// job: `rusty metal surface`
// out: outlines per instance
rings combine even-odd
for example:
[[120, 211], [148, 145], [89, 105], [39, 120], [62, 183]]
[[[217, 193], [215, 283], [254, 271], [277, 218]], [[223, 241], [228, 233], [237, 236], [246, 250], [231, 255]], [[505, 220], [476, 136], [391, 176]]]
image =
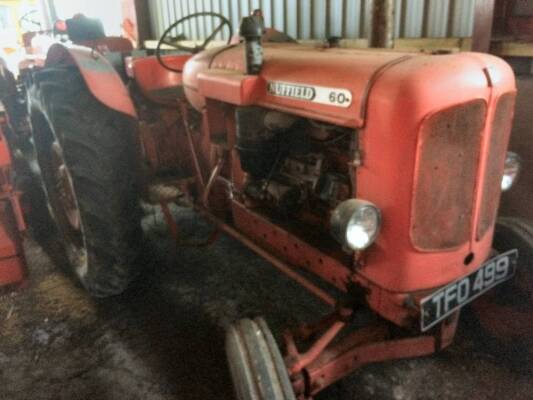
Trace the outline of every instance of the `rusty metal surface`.
[[[331, 343], [339, 334], [342, 329], [346, 326], [346, 322], [340, 320], [336, 320], [332, 324], [312, 346], [304, 353], [299, 353], [292, 337], [290, 336], [286, 336], [286, 346], [288, 350], [287, 353], [288, 358], [287, 363], [288, 369], [291, 376], [295, 376], [299, 374], [322, 355], [328, 352], [328, 347]], [[380, 338], [374, 336], [369, 339], [371, 340], [375, 340]], [[352, 345], [356, 345], [358, 343], [352, 343]]]
[[[339, 254], [326, 254], [315, 246], [309, 244], [290, 232], [277, 225], [273, 224], [264, 217], [247, 209], [240, 203], [233, 201], [233, 213], [237, 228], [250, 239], [262, 244], [268, 251], [263, 250], [265, 256], [276, 259], [269, 254], [277, 254], [286, 263], [306, 270], [318, 276], [326, 282], [341, 290], [345, 290], [352, 274], [348, 266], [338, 260]], [[335, 300], [319, 295], [329, 304], [335, 304]]]
[[[288, 277], [296, 282], [325, 303], [332, 307], [335, 306], [336, 299], [320, 287], [305, 277], [300, 273], [297, 272], [286, 263], [279, 258], [273, 255], [256, 244], [250, 239], [235, 229], [219, 220], [209, 215], [206, 215], [215, 223], [218, 228], [235, 239], [238, 240], [246, 246], [269, 262], [273, 266]], [[298, 250], [298, 244], [295, 244], [295, 250]], [[256, 225], [260, 222], [256, 219]], [[248, 220], [244, 223], [247, 224]]]
[[410, 235], [415, 247], [426, 251], [431, 250], [455, 248], [467, 242], [471, 235], [475, 188], [481, 148], [481, 134], [485, 123], [487, 107], [483, 100], [478, 100], [452, 107], [432, 115], [423, 122], [419, 139], [413, 205], [413, 212]]
[[[392, 338], [386, 326], [379, 323], [354, 331], [331, 346], [312, 362], [306, 369], [306, 375], [309, 382], [304, 385], [303, 378], [297, 379], [293, 384], [297, 393], [308, 392], [315, 395], [334, 382], [366, 364], [393, 359], [419, 357], [431, 354], [448, 346], [455, 335], [459, 314], [457, 313], [432, 336], [427, 336]], [[307, 386], [307, 391], [302, 389]]]
[[508, 118], [513, 111], [515, 104], [515, 93], [502, 95], [498, 100], [497, 107], [493, 119], [493, 124], [489, 146], [488, 164], [485, 173], [483, 188], [483, 195], [484, 201], [481, 206], [480, 217], [478, 223], [477, 238], [480, 239], [494, 225], [495, 221], [501, 194], [501, 182], [506, 154], [505, 150], [508, 144], [511, 131], [512, 121]]

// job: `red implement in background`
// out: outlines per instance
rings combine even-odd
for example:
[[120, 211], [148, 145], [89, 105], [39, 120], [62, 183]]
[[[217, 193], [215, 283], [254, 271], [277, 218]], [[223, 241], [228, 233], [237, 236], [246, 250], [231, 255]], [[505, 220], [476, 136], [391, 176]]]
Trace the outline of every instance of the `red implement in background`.
[[25, 225], [19, 201], [20, 197], [20, 193], [15, 190], [11, 181], [11, 158], [7, 141], [4, 132], [7, 127], [7, 121], [4, 115], [0, 114], [0, 286], [19, 284], [23, 282], [24, 278], [24, 266], [25, 262], [22, 247], [21, 234], [25, 229]]

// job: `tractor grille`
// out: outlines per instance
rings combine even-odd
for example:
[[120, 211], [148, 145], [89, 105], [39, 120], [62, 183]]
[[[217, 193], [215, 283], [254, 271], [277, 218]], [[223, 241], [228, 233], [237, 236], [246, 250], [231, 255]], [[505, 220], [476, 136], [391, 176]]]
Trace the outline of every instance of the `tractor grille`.
[[510, 133], [512, 122], [512, 117], [515, 101], [515, 96], [512, 92], [501, 96], [498, 101], [492, 125], [490, 141], [487, 162], [487, 166], [485, 171], [483, 191], [483, 198], [477, 232], [477, 240], [481, 239], [487, 232], [494, 223], [496, 216], [500, 198], [502, 178], [507, 145]]
[[471, 224], [473, 211], [477, 171], [480, 157], [481, 140], [487, 109], [485, 101], [476, 100], [443, 110], [430, 116], [423, 122], [419, 136], [411, 221], [411, 239], [414, 246], [423, 251], [443, 250], [456, 248], [469, 240], [472, 229]]

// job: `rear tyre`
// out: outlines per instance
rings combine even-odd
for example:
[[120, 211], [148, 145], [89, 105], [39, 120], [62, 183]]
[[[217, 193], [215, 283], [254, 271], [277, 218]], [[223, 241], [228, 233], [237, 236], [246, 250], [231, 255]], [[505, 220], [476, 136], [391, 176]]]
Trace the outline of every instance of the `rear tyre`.
[[226, 335], [226, 351], [231, 374], [236, 394], [238, 400], [295, 400], [295, 396], [291, 385], [285, 364], [270, 330], [262, 318], [258, 318], [254, 320], [244, 319], [231, 326]]
[[43, 70], [35, 75], [33, 86], [29, 89], [31, 122], [38, 161], [49, 207], [60, 233], [70, 265], [85, 288], [95, 297], [104, 297], [122, 293], [137, 274], [136, 263], [140, 253], [142, 238], [140, 223], [139, 193], [137, 181], [137, 152], [135, 140], [137, 126], [134, 119], [104, 106], [91, 95], [77, 69], [70, 67]]

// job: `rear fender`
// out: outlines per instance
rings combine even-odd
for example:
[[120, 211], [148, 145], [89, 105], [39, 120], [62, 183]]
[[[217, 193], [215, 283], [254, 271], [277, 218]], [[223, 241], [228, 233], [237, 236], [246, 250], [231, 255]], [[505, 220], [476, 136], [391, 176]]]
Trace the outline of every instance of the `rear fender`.
[[85, 41], [78, 43], [79, 45], [99, 50], [101, 52], [117, 52], [126, 53], [130, 52], [134, 49], [131, 41], [125, 38], [119, 37], [105, 37], [97, 39]]
[[108, 60], [97, 51], [87, 47], [72, 45], [54, 44], [50, 49], [48, 53], [45, 66], [49, 67], [69, 65], [76, 65], [80, 72], [88, 88], [95, 98], [107, 107], [117, 111], [131, 116], [137, 119], [137, 114], [129, 93], [126, 87], [117, 72], [108, 61]]

